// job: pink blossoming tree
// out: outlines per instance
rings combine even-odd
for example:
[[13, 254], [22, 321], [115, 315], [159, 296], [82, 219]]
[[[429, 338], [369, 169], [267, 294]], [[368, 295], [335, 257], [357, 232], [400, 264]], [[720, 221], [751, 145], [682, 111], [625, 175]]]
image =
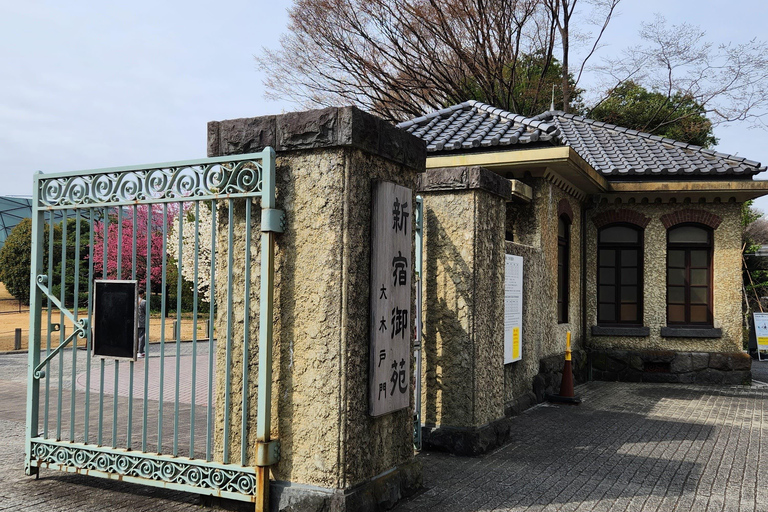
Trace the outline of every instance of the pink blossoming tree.
[[[146, 289], [147, 275], [147, 262], [148, 238], [150, 245], [150, 259], [149, 270], [151, 291], [160, 292], [162, 276], [163, 242], [163, 204], [135, 206], [135, 226], [134, 222], [134, 207], [124, 207], [120, 219], [117, 210], [111, 210], [105, 220], [94, 222], [94, 245], [93, 252], [95, 277], [110, 279], [131, 279], [133, 264], [133, 239], [135, 231], [136, 243], [136, 277], [140, 289]], [[166, 232], [170, 232], [178, 209], [176, 205], [170, 203], [165, 221], [166, 225]], [[105, 244], [107, 253], [106, 276], [104, 270], [104, 250]], [[106, 244], [104, 238], [104, 222], [107, 223]], [[172, 264], [166, 256], [166, 265], [169, 270]], [[120, 261], [120, 275], [118, 275], [118, 261]], [[118, 237], [122, 243], [118, 244]], [[120, 253], [117, 252], [120, 244]]]

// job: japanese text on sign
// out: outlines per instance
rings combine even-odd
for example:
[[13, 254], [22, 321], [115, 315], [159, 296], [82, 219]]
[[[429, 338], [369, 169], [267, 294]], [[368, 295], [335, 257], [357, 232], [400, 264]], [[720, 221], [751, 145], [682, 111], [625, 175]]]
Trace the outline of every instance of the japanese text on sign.
[[411, 331], [410, 327], [412, 258], [412, 193], [410, 189], [387, 182], [375, 182], [372, 197], [371, 312], [371, 349], [369, 397], [369, 411], [372, 416], [378, 416], [407, 407], [409, 403]]

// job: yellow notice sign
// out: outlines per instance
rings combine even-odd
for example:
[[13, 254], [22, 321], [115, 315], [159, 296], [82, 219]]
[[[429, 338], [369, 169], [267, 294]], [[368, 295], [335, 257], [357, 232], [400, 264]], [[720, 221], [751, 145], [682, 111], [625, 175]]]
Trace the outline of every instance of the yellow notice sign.
[[521, 359], [521, 354], [520, 331], [520, 327], [514, 327], [513, 330], [512, 342], [513, 348], [513, 360], [517, 360]]

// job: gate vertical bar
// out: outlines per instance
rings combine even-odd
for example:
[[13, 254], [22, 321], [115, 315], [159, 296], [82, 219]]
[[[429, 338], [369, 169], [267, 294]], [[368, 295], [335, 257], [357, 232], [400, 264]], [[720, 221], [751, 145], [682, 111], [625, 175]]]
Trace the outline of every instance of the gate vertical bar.
[[175, 369], [175, 392], [174, 399], [175, 403], [174, 418], [173, 455], [178, 457], [179, 417], [180, 377], [181, 323], [182, 321], [181, 313], [182, 299], [183, 237], [183, 226], [184, 208], [183, 203], [178, 203], [178, 210], [177, 215], [178, 219], [177, 274], [177, 290], [175, 334], [175, 346], [176, 350]]
[[206, 461], [212, 461], [212, 442], [214, 425], [213, 422], [213, 380], [214, 364], [215, 302], [216, 233], [217, 213], [217, 200], [211, 200], [211, 262], [209, 292], [209, 350], [207, 394], [207, 419], [206, 442]]
[[[120, 361], [115, 359], [113, 363], [114, 369], [113, 400], [112, 440], [112, 446], [114, 449], [117, 445], [118, 417], [119, 401], [119, 379]], [[116, 209], [117, 231], [117, 262], [115, 279], [119, 280], [123, 279], [122, 272], [122, 222], [122, 217], [123, 207], [119, 205]]]
[[422, 360], [422, 287], [423, 265], [423, 243], [424, 215], [423, 198], [417, 195], [416, 203], [415, 258], [416, 284], [416, 322], [415, 326], [416, 330], [414, 343], [415, 359], [415, 384], [414, 388], [415, 398], [414, 444], [417, 450], [422, 450], [421, 409], [421, 382]]
[[37, 276], [42, 269], [43, 264], [44, 224], [44, 212], [39, 209], [40, 179], [41, 173], [37, 172], [34, 176], [33, 182], [31, 263], [30, 280], [30, 316], [28, 348], [27, 409], [26, 413], [25, 454], [25, 474], [30, 475], [39, 474], [39, 468], [32, 466], [31, 439], [38, 436], [39, 418], [39, 380], [35, 378], [34, 371], [40, 361], [42, 302], [42, 295], [37, 285]]
[[225, 374], [224, 381], [225, 385], [224, 398], [224, 420], [223, 443], [223, 457], [222, 462], [228, 465], [230, 457], [230, 448], [229, 444], [230, 438], [231, 377], [232, 333], [233, 305], [233, 285], [234, 243], [234, 199], [228, 199], [228, 238], [227, 279], [226, 334], [225, 357]]
[[195, 440], [195, 421], [197, 370], [197, 336], [198, 314], [199, 278], [198, 269], [200, 244], [199, 246], [200, 201], [195, 201], [195, 227], [194, 250], [194, 267], [193, 290], [193, 326], [192, 341], [193, 349], [191, 375], [191, 383], [190, 430], [190, 441], [189, 458], [195, 458], [194, 444]]
[[250, 271], [251, 263], [251, 198], [245, 199], [245, 227], [246, 231], [245, 242], [245, 274], [244, 279], [245, 283], [244, 298], [244, 323], [242, 377], [242, 406], [241, 429], [241, 465], [245, 466], [247, 462], [247, 456], [249, 387], [250, 318], [250, 283], [251, 275]]
[[[90, 387], [91, 379], [91, 329], [87, 329], [86, 338], [86, 371], [84, 423], [84, 443], [89, 444], [90, 404], [90, 399], [91, 391]], [[92, 325], [92, 318], [93, 308], [91, 299], [93, 291], [94, 269], [95, 221], [94, 216], [95, 210], [90, 210], [89, 215], [89, 264], [88, 287], [88, 306], [87, 317], [90, 325]]]
[[[74, 281], [73, 313], [74, 317], [74, 324], [77, 326], [79, 301], [78, 302], [79, 288], [80, 254], [81, 223], [81, 214], [80, 210], [76, 210], [75, 220], [76, 224], [75, 235]], [[77, 366], [77, 346], [78, 340], [76, 336], [72, 343], [72, 362], [71, 377], [72, 375], [70, 398], [70, 442], [75, 442], [75, 436], [76, 391]]]
[[162, 453], [164, 387], [165, 334], [166, 299], [167, 283], [166, 279], [167, 267], [167, 241], [168, 207], [168, 203], [163, 203], [162, 225], [161, 260], [162, 275], [161, 282], [161, 319], [160, 342], [160, 364], [159, 387], [158, 424], [158, 435], [157, 452]]
[[[67, 227], [67, 211], [63, 209], [62, 222], [61, 255], [60, 303], [61, 301], [60, 316], [60, 325], [59, 346], [63, 345], [65, 338], [65, 317], [63, 309], [67, 306], [65, 300], [66, 283]], [[57, 404], [57, 413], [56, 440], [62, 440], [61, 429], [62, 410], [63, 394], [63, 378], [64, 356], [63, 350], [59, 350], [58, 355], [58, 381]]]
[[[270, 442], [271, 418], [272, 352], [273, 318], [274, 251], [275, 235], [274, 231], [265, 231], [264, 220], [265, 210], [275, 209], [275, 151], [271, 148], [265, 148], [262, 166], [262, 196], [261, 201], [262, 213], [261, 257], [259, 345], [257, 419], [257, 443], [266, 443]], [[269, 466], [257, 466], [257, 485], [256, 508], [257, 512], [269, 512]]]
[[[46, 286], [49, 286], [52, 281], [53, 271], [54, 236], [55, 236], [53, 212], [49, 212], [48, 221], [49, 230], [48, 243], [48, 252], [47, 279]], [[50, 401], [50, 363], [47, 363], [45, 370], [45, 391], [44, 422], [43, 431], [44, 437], [48, 438]], [[52, 311], [53, 305], [50, 299], [46, 297], [47, 307], [47, 323], [46, 346], [46, 358], [51, 353], [52, 335]]]

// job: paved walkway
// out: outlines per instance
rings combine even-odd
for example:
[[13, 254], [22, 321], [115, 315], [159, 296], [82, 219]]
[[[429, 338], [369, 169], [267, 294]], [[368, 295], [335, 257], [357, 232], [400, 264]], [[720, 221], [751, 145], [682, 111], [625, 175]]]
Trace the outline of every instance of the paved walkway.
[[[149, 400], [160, 400], [160, 369], [163, 368], [163, 400], [173, 400], [176, 383], [177, 363], [178, 367], [179, 403], [192, 404], [192, 392], [195, 391], [195, 404], [203, 406], [208, 405], [208, 379], [209, 357], [207, 350], [196, 355], [179, 355], [177, 362], [175, 354], [169, 354], [162, 358], [158, 355], [151, 354], [147, 359], [139, 359], [134, 363], [133, 388], [133, 396], [144, 396], [145, 372], [147, 376], [147, 395]], [[89, 389], [96, 394], [100, 390], [100, 365], [95, 361], [90, 372], [82, 372], [77, 375], [75, 389], [82, 391]], [[126, 397], [130, 396], [131, 382], [128, 363], [121, 363], [122, 371], [118, 372], [117, 396]], [[105, 363], [103, 390], [105, 394], [112, 395], [116, 365], [111, 361]], [[193, 362], [195, 366], [195, 386], [193, 386]]]
[[[422, 453], [425, 489], [418, 495], [396, 507], [395, 511], [593, 511], [768, 511], [768, 450], [760, 440], [768, 435], [768, 388], [759, 385], [750, 388], [593, 382], [576, 389], [585, 402], [579, 407], [540, 405], [515, 418], [513, 442], [484, 457], [468, 458], [432, 453]], [[24, 355], [1, 355], [0, 368], [0, 510], [107, 511], [136, 510], [200, 511], [198, 496], [114, 481], [42, 469], [40, 480], [23, 476], [23, 459], [25, 386]]]

